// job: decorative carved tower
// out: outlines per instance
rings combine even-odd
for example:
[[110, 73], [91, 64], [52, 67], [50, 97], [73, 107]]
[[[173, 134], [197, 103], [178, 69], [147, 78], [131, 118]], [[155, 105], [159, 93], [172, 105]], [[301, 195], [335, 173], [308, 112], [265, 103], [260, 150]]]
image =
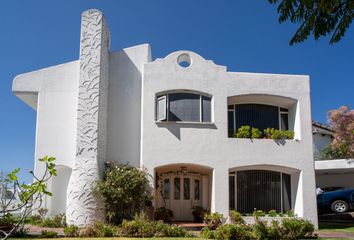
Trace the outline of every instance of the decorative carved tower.
[[82, 13], [80, 47], [80, 67], [78, 101], [77, 118], [77, 137], [76, 144], [77, 146], [75, 162], [68, 188], [67, 207], [67, 219], [68, 223], [80, 226], [85, 226], [93, 224], [97, 219], [102, 219], [102, 214], [99, 209], [100, 205], [96, 198], [93, 196], [92, 189], [93, 184], [102, 176], [106, 152], [106, 130], [107, 108], [108, 84], [109, 48], [109, 34], [105, 20], [102, 13], [94, 9], [90, 9]]

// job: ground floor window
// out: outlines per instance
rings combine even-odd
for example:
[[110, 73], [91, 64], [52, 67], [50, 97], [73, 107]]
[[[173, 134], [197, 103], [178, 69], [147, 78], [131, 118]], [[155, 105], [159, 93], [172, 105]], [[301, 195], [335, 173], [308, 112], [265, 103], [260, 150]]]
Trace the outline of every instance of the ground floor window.
[[252, 213], [254, 209], [266, 211], [275, 210], [278, 212], [285, 212], [291, 210], [291, 179], [290, 175], [281, 172], [262, 170], [247, 170], [243, 171], [239, 171], [229, 174], [229, 195], [230, 209], [235, 209], [242, 213]]

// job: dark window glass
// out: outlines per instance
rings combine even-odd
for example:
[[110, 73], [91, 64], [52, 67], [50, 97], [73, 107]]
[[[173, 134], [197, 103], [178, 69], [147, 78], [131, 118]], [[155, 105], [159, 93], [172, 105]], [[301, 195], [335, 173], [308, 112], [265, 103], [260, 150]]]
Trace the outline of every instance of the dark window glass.
[[202, 122], [211, 122], [211, 99], [210, 97], [202, 96]]
[[288, 127], [288, 114], [284, 113], [286, 114], [283, 113], [279, 116], [281, 116], [281, 130], [286, 130], [290, 129]]
[[257, 128], [262, 131], [267, 128], [272, 128], [279, 129], [279, 111], [278, 107], [268, 105], [256, 104], [242, 104], [238, 105], [235, 105], [236, 125], [236, 130], [242, 126], [249, 126]]
[[237, 211], [244, 213], [252, 213], [255, 209], [265, 211], [275, 210], [279, 213], [282, 209], [281, 190], [281, 177], [279, 172], [260, 170], [247, 170], [237, 172]]
[[200, 200], [200, 181], [196, 179], [195, 178], [194, 187], [195, 200]]
[[234, 175], [230, 175], [229, 178], [229, 206], [230, 210], [234, 210], [235, 208], [235, 177]]
[[283, 112], [288, 112], [288, 109], [284, 108], [280, 108], [280, 111]]
[[184, 188], [183, 190], [184, 200], [189, 200], [190, 198], [190, 179], [188, 178], [184, 178], [183, 181], [184, 179], [183, 184], [183, 188]]
[[200, 95], [193, 94], [187, 93], [175, 93], [173, 94], [169, 94], [169, 120], [172, 121], [183, 121], [200, 122]]
[[174, 178], [174, 198], [175, 200], [179, 200], [180, 198], [180, 178]]
[[229, 137], [232, 137], [235, 131], [234, 126], [234, 111], [232, 111], [228, 110], [228, 125]]
[[234, 105], [228, 105], [228, 110], [234, 110]]
[[290, 175], [282, 173], [282, 187], [283, 195], [282, 193], [283, 199], [283, 212], [285, 212], [291, 210], [291, 179]]
[[169, 199], [170, 195], [170, 181], [168, 178], [164, 180], [164, 199]]

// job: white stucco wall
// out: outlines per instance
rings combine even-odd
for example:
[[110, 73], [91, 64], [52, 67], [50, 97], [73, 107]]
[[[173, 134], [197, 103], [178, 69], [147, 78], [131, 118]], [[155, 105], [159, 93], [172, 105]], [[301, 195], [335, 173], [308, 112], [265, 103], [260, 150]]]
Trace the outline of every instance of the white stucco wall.
[[128, 163], [138, 168], [140, 161], [141, 105], [141, 96], [142, 72], [143, 64], [151, 61], [150, 45], [145, 44], [129, 48], [126, 48], [121, 51], [110, 53], [110, 62], [108, 108], [107, 131], [107, 160], [123, 163]]
[[[17, 76], [13, 82], [13, 92], [17, 95], [25, 96], [29, 93], [32, 96], [36, 96], [36, 104], [35, 109], [37, 109], [36, 136], [36, 141], [35, 158], [36, 160], [46, 155], [56, 157], [55, 164], [72, 168], [75, 156], [76, 128], [76, 119], [78, 87], [78, 73], [79, 65], [78, 61], [71, 62], [51, 67], [28, 73]], [[35, 160], [34, 173], [38, 176], [42, 175], [44, 165]], [[43, 207], [51, 210], [51, 201], [49, 197], [45, 197]], [[63, 192], [57, 192], [49, 186], [48, 187], [53, 191], [53, 195], [62, 197]], [[59, 209], [57, 210], [64, 213], [65, 209]]]
[[[156, 167], [176, 163], [188, 163], [202, 165], [213, 168], [213, 182], [211, 210], [228, 215], [228, 169], [253, 165], [273, 165], [289, 167], [300, 171], [298, 194], [294, 207], [297, 215], [310, 219], [317, 225], [317, 217], [315, 193], [315, 182], [312, 146], [311, 115], [309, 80], [308, 76], [246, 73], [228, 73], [225, 67], [216, 65], [211, 61], [207, 61], [195, 53], [184, 51], [180, 51], [171, 54], [166, 57], [144, 65], [142, 109], [142, 144], [141, 165], [147, 168], [152, 175]], [[297, 104], [294, 122], [294, 129], [297, 140], [289, 140], [284, 144], [279, 144], [271, 140], [261, 139], [252, 140], [227, 138], [227, 103], [228, 97], [248, 94], [275, 95], [294, 100]], [[212, 95], [212, 123], [189, 123], [155, 122], [155, 99], [157, 93], [177, 89], [199, 91]], [[181, 68], [177, 63], [177, 57], [183, 53], [188, 53], [192, 61], [191, 67]]]

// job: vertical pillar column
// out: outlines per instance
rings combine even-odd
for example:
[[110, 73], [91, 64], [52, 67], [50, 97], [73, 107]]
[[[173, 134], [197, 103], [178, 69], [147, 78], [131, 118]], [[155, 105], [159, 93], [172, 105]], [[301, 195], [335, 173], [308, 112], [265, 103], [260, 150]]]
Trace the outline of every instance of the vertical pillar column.
[[224, 217], [228, 217], [229, 213], [229, 182], [228, 184], [229, 175], [228, 170], [221, 167], [219, 168], [215, 167], [213, 172], [212, 189], [211, 211], [212, 212], [216, 212], [220, 213], [224, 215]]
[[92, 9], [82, 13], [80, 47], [80, 68], [77, 118], [77, 139], [76, 141], [77, 149], [75, 161], [68, 187], [67, 206], [67, 223], [81, 226], [87, 226], [102, 218], [102, 214], [99, 201], [93, 196], [92, 187], [96, 181], [102, 177], [103, 170], [106, 156], [106, 130], [107, 108], [108, 84], [109, 48], [109, 34], [102, 12]]

